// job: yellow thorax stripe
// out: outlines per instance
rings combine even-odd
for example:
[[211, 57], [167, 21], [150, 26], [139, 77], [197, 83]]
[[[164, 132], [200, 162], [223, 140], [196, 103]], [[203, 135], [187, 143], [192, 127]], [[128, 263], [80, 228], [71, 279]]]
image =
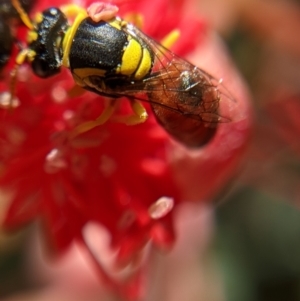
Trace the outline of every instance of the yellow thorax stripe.
[[70, 50], [72, 43], [73, 39], [78, 28], [82, 21], [87, 17], [87, 13], [80, 12], [77, 16], [73, 23], [68, 29], [65, 34], [62, 47], [63, 51], [63, 56], [62, 65], [67, 68], [71, 67], [70, 66], [69, 61], [69, 56]]

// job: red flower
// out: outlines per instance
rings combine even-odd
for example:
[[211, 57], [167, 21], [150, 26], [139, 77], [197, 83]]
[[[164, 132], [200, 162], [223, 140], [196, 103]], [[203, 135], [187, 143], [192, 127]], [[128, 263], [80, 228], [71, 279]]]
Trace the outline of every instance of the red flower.
[[[117, 263], [124, 264], [135, 258], [149, 241], [163, 248], [170, 247], [174, 243], [173, 214], [172, 207], [183, 201], [194, 199], [203, 200], [215, 194], [233, 174], [244, 148], [249, 128], [249, 113], [243, 90], [240, 94], [240, 83], [232, 84], [237, 99], [228, 104], [221, 104], [227, 110], [234, 106], [234, 120], [228, 123], [220, 124], [214, 139], [206, 147], [199, 151], [189, 151], [174, 142], [157, 123], [149, 111], [150, 116], [146, 123], [135, 126], [129, 126], [111, 121], [71, 140], [66, 139], [68, 134], [77, 124], [97, 118], [103, 110], [105, 99], [90, 92], [76, 98], [68, 98], [66, 94], [73, 84], [73, 80], [68, 70], [48, 80], [36, 78], [31, 72], [28, 66], [21, 66], [17, 88], [17, 96], [21, 104], [11, 111], [3, 110], [0, 122], [0, 154], [3, 173], [0, 183], [1, 186], [14, 194], [3, 223], [6, 228], [13, 229], [38, 218], [42, 220], [49, 238], [59, 253], [64, 252], [74, 240], [85, 244], [82, 232], [85, 225], [92, 221], [104, 226], [111, 235], [111, 246], [118, 251]], [[180, 55], [190, 54], [194, 50], [201, 51], [201, 42], [206, 31], [204, 24], [186, 14], [185, 1], [168, 1], [156, 0], [151, 2], [141, 1], [137, 4], [129, 3], [120, 8], [124, 16], [129, 12], [137, 12], [145, 15], [144, 26], [145, 32], [156, 39], [161, 39], [174, 28], [182, 29], [182, 36], [173, 49]], [[127, 288], [127, 294], [136, 294], [140, 278], [139, 274]], [[128, 103], [125, 99], [121, 104], [117, 114], [123, 115], [131, 113]], [[37, 2], [36, 12], [51, 4], [45, 0]], [[62, 5], [59, 0], [51, 5]], [[101, 270], [106, 280], [111, 281]], [[227, 74], [223, 74], [225, 85]], [[82, 5], [87, 6], [90, 0]]]

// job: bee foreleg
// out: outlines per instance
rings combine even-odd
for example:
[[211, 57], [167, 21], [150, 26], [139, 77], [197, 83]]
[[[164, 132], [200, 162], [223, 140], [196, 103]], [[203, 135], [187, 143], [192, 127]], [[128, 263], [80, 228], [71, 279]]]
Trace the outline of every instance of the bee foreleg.
[[138, 124], [143, 123], [147, 120], [148, 116], [147, 112], [142, 103], [136, 100], [131, 100], [130, 103], [132, 109], [134, 114], [133, 115], [123, 116], [114, 117], [113, 120], [113, 121], [123, 123], [127, 125], [134, 125]]
[[108, 105], [97, 119], [85, 122], [81, 124], [74, 128], [70, 134], [70, 138], [72, 139], [81, 134], [91, 130], [103, 124], [108, 121], [114, 112], [117, 106], [115, 101], [111, 101]]

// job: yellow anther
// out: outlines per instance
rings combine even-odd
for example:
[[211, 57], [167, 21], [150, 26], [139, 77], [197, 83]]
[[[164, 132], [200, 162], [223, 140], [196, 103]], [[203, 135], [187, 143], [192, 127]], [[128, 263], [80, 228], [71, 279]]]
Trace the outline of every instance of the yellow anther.
[[68, 4], [60, 7], [61, 11], [69, 18], [74, 18], [79, 14], [87, 14], [85, 9], [75, 4]]
[[143, 15], [136, 13], [128, 13], [125, 17], [124, 19], [129, 23], [131, 23], [136, 27], [140, 29], [142, 29], [144, 24], [144, 20]]
[[164, 47], [168, 48], [168, 49], [172, 47], [179, 38], [180, 36], [180, 31], [178, 30], [174, 30], [172, 31], [166, 36], [165, 36], [161, 42], [161, 43]]

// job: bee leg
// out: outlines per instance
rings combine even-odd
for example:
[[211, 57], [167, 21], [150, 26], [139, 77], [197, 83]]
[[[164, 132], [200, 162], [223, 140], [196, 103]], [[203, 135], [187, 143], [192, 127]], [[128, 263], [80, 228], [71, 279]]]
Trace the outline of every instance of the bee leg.
[[69, 137], [72, 139], [81, 134], [91, 130], [94, 128], [104, 124], [104, 123], [108, 121], [114, 112], [117, 106], [115, 101], [110, 101], [108, 105], [97, 119], [85, 122], [79, 125], [72, 130]]
[[81, 96], [83, 94], [87, 92], [85, 89], [78, 85], [74, 85], [71, 89], [69, 89], [67, 93], [68, 97], [72, 98], [75, 97]]
[[168, 48], [168, 49], [172, 47], [179, 38], [180, 34], [180, 31], [178, 30], [174, 30], [172, 31], [166, 36], [162, 39], [161, 43], [164, 47]]
[[114, 116], [113, 121], [123, 123], [127, 125], [134, 125], [138, 124], [143, 123], [147, 120], [148, 116], [147, 112], [143, 105], [139, 101], [135, 100], [131, 100], [130, 104], [134, 114], [133, 115], [125, 116], [121, 116], [115, 117]]

